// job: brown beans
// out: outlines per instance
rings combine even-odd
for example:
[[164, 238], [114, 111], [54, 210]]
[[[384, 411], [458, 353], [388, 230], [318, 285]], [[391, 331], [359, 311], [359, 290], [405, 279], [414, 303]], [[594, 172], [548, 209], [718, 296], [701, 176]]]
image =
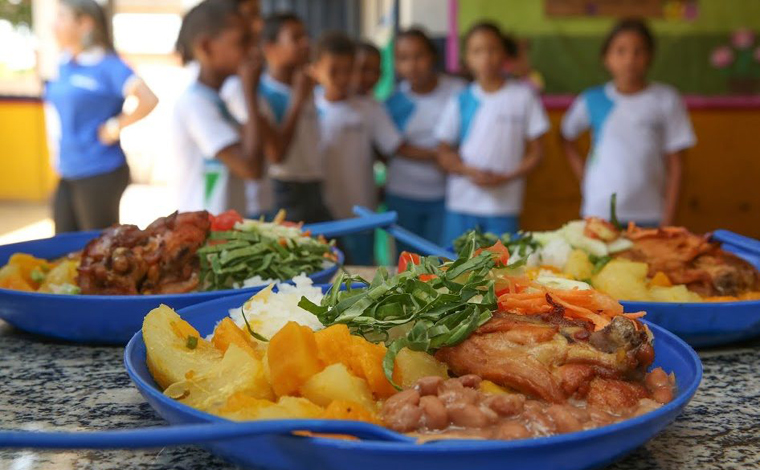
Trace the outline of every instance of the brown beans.
[[422, 425], [431, 430], [438, 430], [446, 428], [449, 424], [449, 417], [446, 408], [438, 397], [431, 395], [421, 397], [419, 405], [422, 411]]
[[463, 405], [456, 405], [451, 407], [447, 407], [448, 414], [453, 425], [468, 428], [480, 428], [488, 424], [488, 420], [483, 412], [477, 407], [471, 404], [465, 404]]
[[545, 411], [552, 419], [556, 427], [556, 431], [563, 433], [581, 430], [583, 427], [581, 423], [568, 408], [568, 406], [554, 404]]
[[666, 404], [673, 400], [673, 390], [669, 387], [662, 387], [657, 389], [652, 392], [652, 398], [657, 402], [661, 404]]
[[669, 403], [673, 398], [673, 387], [669, 376], [660, 368], [656, 368], [646, 375], [645, 380], [645, 384], [647, 388], [651, 393], [652, 399], [661, 404]]
[[508, 440], [521, 439], [531, 437], [531, 434], [525, 426], [519, 422], [515, 421], [507, 421], [502, 423], [495, 429], [494, 436], [495, 439]]
[[433, 395], [437, 395], [440, 387], [443, 382], [443, 378], [436, 376], [432, 376], [428, 377], [425, 377], [418, 380], [414, 388], [418, 390], [421, 396]]
[[408, 389], [392, 396], [386, 401], [382, 409], [381, 414], [383, 420], [388, 427], [399, 432], [410, 432], [418, 428], [423, 415], [423, 410], [418, 406], [420, 402], [420, 396], [418, 391], [414, 389]]
[[515, 394], [508, 394], [504, 395], [497, 395], [489, 397], [484, 401], [488, 407], [497, 413], [502, 416], [512, 416], [522, 412], [526, 400], [523, 395]]
[[459, 381], [461, 382], [463, 386], [471, 388], [478, 388], [478, 387], [482, 381], [482, 377], [472, 374], [459, 377]]

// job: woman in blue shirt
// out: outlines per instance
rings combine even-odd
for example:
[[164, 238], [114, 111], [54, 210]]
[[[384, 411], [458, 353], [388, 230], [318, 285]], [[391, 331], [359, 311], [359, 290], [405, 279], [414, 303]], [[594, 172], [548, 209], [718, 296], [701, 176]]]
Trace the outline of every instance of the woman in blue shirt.
[[[118, 222], [120, 199], [129, 182], [129, 171], [120, 142], [120, 130], [138, 121], [150, 113], [158, 101], [154, 94], [114, 52], [105, 13], [94, 0], [61, 0], [54, 27], [56, 38], [64, 54], [57, 79], [48, 83], [45, 90], [45, 99], [48, 104], [48, 126], [58, 124], [57, 165], [60, 181], [54, 197], [53, 214], [57, 233], [104, 228]], [[129, 113], [122, 110], [126, 97], [135, 97], [136, 104]]]

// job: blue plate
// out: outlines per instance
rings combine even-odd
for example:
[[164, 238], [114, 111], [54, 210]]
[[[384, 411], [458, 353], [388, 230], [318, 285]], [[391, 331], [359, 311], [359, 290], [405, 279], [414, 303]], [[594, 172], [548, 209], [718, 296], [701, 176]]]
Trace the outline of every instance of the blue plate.
[[[266, 286], [259, 286], [241, 289], [166, 295], [65, 295], [27, 292], [0, 289], [0, 318], [20, 329], [31, 333], [78, 343], [109, 344], [124, 345], [141, 326], [145, 313], [163, 303], [177, 309], [234, 294], [251, 295]], [[0, 266], [5, 265], [12, 254], [20, 252], [46, 259], [54, 259], [82, 249], [88, 241], [98, 236], [100, 231], [63, 234], [50, 238], [0, 246]], [[342, 252], [335, 249], [338, 259], [337, 264], [308, 276], [317, 284], [329, 283], [344, 259]]]
[[[655, 337], [656, 365], [676, 374], [678, 393], [672, 402], [650, 413], [616, 424], [592, 430], [549, 437], [515, 441], [445, 441], [422, 445], [373, 441], [350, 441], [277, 435], [235, 439], [206, 446], [210, 451], [244, 467], [290, 470], [325, 468], [336, 470], [386, 470], [396, 468], [414, 468], [420, 470], [459, 470], [466, 468], [502, 470], [506, 468], [521, 468], [567, 470], [600, 468], [620, 458], [646, 442], [675, 420], [695, 393], [702, 376], [701, 362], [695, 352], [681, 340], [658, 326], [649, 325]], [[191, 408], [164, 396], [153, 380], [146, 366], [146, 351], [141, 332], [137, 332], [125, 349], [125, 368], [143, 396], [158, 414], [172, 424], [189, 424], [227, 422], [223, 419]], [[248, 295], [237, 295], [182, 309], [180, 314], [204, 335], [211, 333], [216, 323], [227, 315], [228, 309], [239, 307], [248, 299]]]
[[694, 347], [708, 347], [722, 345], [749, 339], [760, 335], [760, 301], [750, 301], [702, 303], [639, 302], [629, 301], [620, 301], [626, 312], [646, 311], [646, 320], [664, 328], [678, 336]]

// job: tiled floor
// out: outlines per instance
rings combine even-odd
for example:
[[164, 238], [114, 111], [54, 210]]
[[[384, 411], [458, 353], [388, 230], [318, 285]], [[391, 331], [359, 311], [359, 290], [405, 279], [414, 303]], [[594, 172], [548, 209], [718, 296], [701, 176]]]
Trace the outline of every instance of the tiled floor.
[[[50, 208], [48, 202], [31, 202], [1, 201], [0, 206], [0, 245], [27, 240], [52, 236], [54, 232], [54, 226], [50, 214]], [[120, 212], [121, 223], [129, 223], [144, 227], [160, 216], [167, 215], [173, 211], [167, 190], [164, 186], [131, 185], [126, 191], [122, 198]]]

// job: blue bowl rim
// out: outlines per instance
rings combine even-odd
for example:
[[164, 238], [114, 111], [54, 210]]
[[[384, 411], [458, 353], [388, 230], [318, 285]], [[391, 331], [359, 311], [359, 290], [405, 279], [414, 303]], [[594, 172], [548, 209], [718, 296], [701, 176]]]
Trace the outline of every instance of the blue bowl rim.
[[[43, 300], [49, 299], [58, 301], [64, 299], [71, 301], [80, 301], [84, 300], [118, 302], [132, 301], [136, 299], [159, 299], [169, 301], [177, 299], [204, 299], [213, 300], [219, 297], [227, 297], [232, 295], [260, 290], [267, 285], [258, 285], [235, 289], [225, 289], [221, 290], [172, 294], [104, 295], [100, 294], [92, 295], [67, 295], [51, 293], [31, 292], [10, 289], [0, 288], [0, 295], [13, 295], [21, 298], [30, 297]], [[20, 248], [29, 243], [36, 243], [57, 238], [67, 238], [82, 237], [90, 235], [97, 236], [102, 231], [88, 231], [84, 232], [70, 232], [43, 239], [37, 239], [0, 246], [5, 248], [18, 246]], [[322, 270], [307, 274], [307, 277], [324, 275], [328, 272], [339, 269], [345, 261], [345, 254], [334, 245], [331, 249], [338, 259]], [[276, 281], [288, 284], [292, 279]]]
[[691, 307], [706, 308], [710, 307], [715, 308], [746, 307], [760, 307], [760, 299], [756, 300], [746, 300], [710, 302], [664, 302], [642, 301], [634, 301], [622, 300], [618, 301], [624, 306], [637, 307], [647, 310], [646, 306], [658, 307], [656, 308], [673, 307]]
[[[669, 414], [685, 406], [692, 399], [702, 381], [703, 369], [701, 361], [694, 349], [681, 339], [663, 328], [649, 322], [642, 321], [651, 329], [655, 339], [664, 337], [682, 349], [685, 354], [680, 357], [688, 360], [689, 364], [695, 371], [695, 378], [673, 401], [657, 409], [636, 417], [612, 424], [593, 429], [545, 437], [507, 441], [445, 441], [431, 445], [422, 445], [399, 442], [365, 441], [352, 441], [333, 439], [318, 439], [322, 442], [334, 448], [378, 450], [398, 450], [422, 452], [433, 450], [434, 452], [468, 450], [474, 451], [522, 449], [528, 447], [560, 445], [591, 439], [611, 433], [621, 432]], [[145, 381], [137, 373], [131, 356], [142, 341], [142, 331], [137, 331], [125, 347], [124, 364], [130, 378], [141, 391], [148, 394], [154, 399], [184, 414], [206, 422], [229, 422], [229, 420], [198, 410], [168, 398], [154, 386]], [[228, 299], [217, 299], [207, 303], [210, 305]], [[197, 309], [201, 304], [197, 304], [189, 308]], [[289, 420], [295, 422], [309, 420]], [[182, 313], [183, 308], [177, 312]]]

